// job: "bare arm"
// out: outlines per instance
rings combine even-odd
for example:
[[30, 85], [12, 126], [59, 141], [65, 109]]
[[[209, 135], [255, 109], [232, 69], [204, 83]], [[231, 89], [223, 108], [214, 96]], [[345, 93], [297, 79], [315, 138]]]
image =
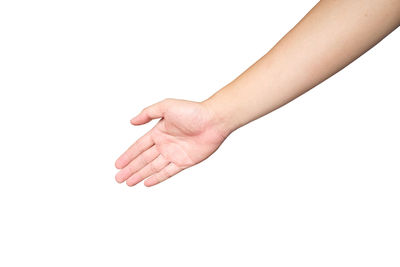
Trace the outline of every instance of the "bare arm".
[[116, 168], [121, 169], [116, 176], [116, 180], [132, 186], [145, 179], [145, 185], [151, 186], [163, 181], [181, 171], [202, 161], [211, 155], [231, 132], [248, 123], [282, 106], [325, 80], [349, 64], [376, 44], [400, 25], [400, 0], [322, 0], [286, 35], [263, 57], [237, 78], [208, 99], [200, 103], [181, 100], [167, 99], [144, 109], [140, 114], [131, 120], [131, 124], [138, 125], [146, 123], [153, 119], [161, 119], [154, 128], [134, 143], [116, 162]]
[[285, 36], [263, 57], [231, 83], [219, 91], [204, 103], [212, 108], [221, 119], [225, 121], [226, 127], [230, 131], [237, 129], [245, 124], [262, 116], [287, 103], [322, 82], [349, 64], [371, 48], [400, 25], [400, 0], [322, 0]]

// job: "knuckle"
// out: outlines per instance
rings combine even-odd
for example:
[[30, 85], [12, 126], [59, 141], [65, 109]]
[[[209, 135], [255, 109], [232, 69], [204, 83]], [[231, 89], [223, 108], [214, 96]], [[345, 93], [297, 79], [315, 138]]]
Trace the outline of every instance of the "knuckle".
[[165, 170], [164, 168], [164, 174], [163, 172], [164, 176], [163, 174], [163, 180], [165, 180], [171, 177], [172, 175], [172, 174], [167, 167]]
[[147, 165], [149, 161], [149, 157], [146, 155], [142, 155], [139, 160], [139, 165], [143, 166]]
[[147, 113], [148, 109], [148, 107], [144, 108], [143, 108], [140, 113], [143, 114]]
[[151, 171], [153, 173], [158, 171], [158, 168], [156, 163], [153, 162], [149, 164], [150, 173]]
[[174, 100], [173, 98], [166, 98], [162, 101], [161, 102], [162, 104], [167, 105], [171, 104]]
[[165, 180], [165, 177], [164, 179], [162, 175], [157, 175], [156, 178], [158, 182], [159, 183]]
[[133, 172], [135, 168], [133, 164], [129, 164], [126, 168], [126, 171], [125, 171], [123, 176], [125, 177], [129, 175]]

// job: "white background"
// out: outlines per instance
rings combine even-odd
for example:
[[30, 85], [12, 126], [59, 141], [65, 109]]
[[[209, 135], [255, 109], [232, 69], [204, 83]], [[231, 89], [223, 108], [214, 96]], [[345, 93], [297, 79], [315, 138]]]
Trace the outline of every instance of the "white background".
[[211, 158], [157, 186], [148, 188], [140, 184], [132, 188], [115, 182], [114, 160], [134, 141], [155, 124], [133, 128], [128, 121], [144, 107], [167, 97], [201, 101], [229, 82], [270, 49], [318, 1], [26, 1], [0, 1], [0, 266], [342, 266], [400, 266], [400, 196], [399, 55], [400, 31], [395, 32], [343, 71], [285, 107], [233, 133]]

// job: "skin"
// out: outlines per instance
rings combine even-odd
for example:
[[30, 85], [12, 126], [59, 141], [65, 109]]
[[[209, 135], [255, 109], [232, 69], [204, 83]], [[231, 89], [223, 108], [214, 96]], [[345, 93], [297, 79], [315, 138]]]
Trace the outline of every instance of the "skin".
[[227, 136], [221, 129], [218, 121], [214, 119], [216, 117], [205, 106], [199, 103], [181, 100], [167, 99], [145, 109], [137, 116], [130, 121], [134, 125], [140, 125], [148, 122], [153, 119], [162, 118], [155, 127], [133, 144], [116, 162], [116, 167], [122, 170], [117, 173], [116, 178], [117, 182], [121, 183], [126, 181], [127, 185], [132, 186], [140, 182], [145, 178], [150, 176], [145, 182], [145, 186], [152, 186], [176, 174], [182, 170], [198, 163], [210, 156], [217, 149]]
[[115, 167], [121, 170], [116, 174], [116, 181], [132, 186], [144, 180], [145, 186], [152, 186], [161, 182], [183, 170], [204, 160], [216, 151], [229, 134], [244, 125], [278, 108], [311, 89], [342, 69], [370, 49], [400, 25], [400, 0], [322, 0], [287, 34], [264, 56], [237, 78], [203, 102], [196, 102], [173, 99], [167, 99], [146, 108], [130, 121], [134, 125], [142, 125], [154, 119], [160, 119], [156, 126], [138, 140], [116, 160]]

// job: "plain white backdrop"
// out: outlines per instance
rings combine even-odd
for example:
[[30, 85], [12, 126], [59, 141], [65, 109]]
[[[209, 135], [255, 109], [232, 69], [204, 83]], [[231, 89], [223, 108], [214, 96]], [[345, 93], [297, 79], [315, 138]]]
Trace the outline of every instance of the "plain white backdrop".
[[0, 118], [1, 122], [0, 163], [0, 266], [307, 266], [400, 266], [400, 260], [400, 140], [399, 31], [394, 32], [360, 59], [335, 76], [288, 105], [234, 132], [214, 155], [204, 162], [155, 187], [147, 188], [141, 184], [131, 188], [115, 182], [114, 161], [126, 148], [156, 123], [138, 127], [131, 126], [128, 121], [144, 107], [167, 97], [201, 101], [232, 80], [264, 54], [315, 5], [318, 1], [87, 1], [0, 1]]

